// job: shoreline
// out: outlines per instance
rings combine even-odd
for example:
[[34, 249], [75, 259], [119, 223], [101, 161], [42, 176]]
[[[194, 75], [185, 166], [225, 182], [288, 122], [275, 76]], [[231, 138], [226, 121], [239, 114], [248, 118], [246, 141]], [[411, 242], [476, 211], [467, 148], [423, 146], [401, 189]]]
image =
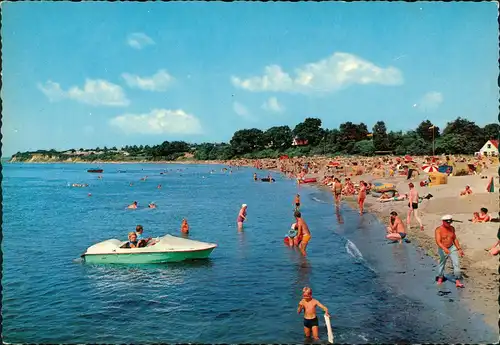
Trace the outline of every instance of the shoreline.
[[[484, 245], [483, 249], [493, 244], [499, 227], [495, 223], [479, 224], [471, 224], [465, 218], [464, 223], [454, 224], [461, 244], [464, 249], [465, 255], [461, 260], [461, 267], [465, 278], [464, 282], [466, 286], [462, 298], [463, 304], [469, 308], [472, 313], [479, 313], [486, 324], [494, 329], [498, 328], [498, 258], [492, 257], [482, 249], [475, 248], [478, 244], [474, 235], [477, 239], [490, 237]], [[412, 219], [412, 227], [406, 230], [414, 246], [425, 251], [425, 255], [431, 258], [437, 263], [438, 256], [434, 236], [434, 230], [440, 223], [439, 219], [443, 212], [452, 214], [458, 219], [469, 216], [469, 212], [455, 212], [448, 199], [453, 196], [447, 194], [442, 197], [437, 197], [439, 186], [434, 187], [417, 188], [421, 194], [431, 192], [436, 198], [423, 202], [419, 208], [419, 215], [426, 231], [421, 231], [415, 226], [416, 220]], [[227, 165], [257, 169], [254, 165], [256, 159], [222, 161], [218, 160], [204, 161], [191, 160], [173, 161], [128, 161], [60, 162], [10, 162], [8, 163], [39, 164], [73, 164], [77, 163], [98, 164], [168, 164], [191, 165]], [[374, 197], [368, 195], [365, 205], [365, 213], [372, 213], [383, 226], [387, 225], [389, 218], [388, 213], [393, 210], [398, 212], [403, 222], [406, 217], [406, 202], [396, 202], [378, 203]], [[357, 210], [356, 196], [352, 197], [343, 197], [342, 201], [353, 210]], [[383, 179], [395, 184], [400, 188], [407, 183], [406, 179], [401, 180], [396, 177]], [[317, 182], [309, 185], [322, 191], [332, 192], [329, 187]], [[287, 176], [277, 167], [262, 167], [261, 171], [269, 171]], [[464, 231], [466, 227], [484, 231], [480, 233], [468, 234]], [[366, 179], [368, 174], [352, 176], [352, 180]], [[496, 209], [493, 205], [488, 207], [493, 214], [498, 208], [498, 197], [496, 194]], [[497, 176], [497, 172], [487, 171], [490, 176]], [[456, 177], [454, 179], [466, 179], [472, 176]], [[319, 182], [322, 177], [320, 172], [316, 174]], [[444, 208], [439, 206], [439, 201], [446, 204]], [[444, 191], [451, 188], [441, 187]], [[305, 160], [313, 160], [311, 156]], [[475, 191], [480, 189], [472, 186]]]

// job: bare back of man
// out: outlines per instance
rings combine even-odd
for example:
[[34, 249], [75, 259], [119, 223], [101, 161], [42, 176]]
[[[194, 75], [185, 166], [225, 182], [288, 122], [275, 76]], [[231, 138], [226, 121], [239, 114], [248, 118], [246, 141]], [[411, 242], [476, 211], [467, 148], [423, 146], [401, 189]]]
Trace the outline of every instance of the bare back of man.
[[299, 246], [301, 253], [305, 256], [307, 255], [306, 250], [306, 248], [311, 238], [311, 234], [307, 224], [305, 222], [301, 217], [301, 213], [298, 211], [296, 211], [295, 214], [296, 219], [298, 228], [298, 236], [302, 236], [302, 240]]

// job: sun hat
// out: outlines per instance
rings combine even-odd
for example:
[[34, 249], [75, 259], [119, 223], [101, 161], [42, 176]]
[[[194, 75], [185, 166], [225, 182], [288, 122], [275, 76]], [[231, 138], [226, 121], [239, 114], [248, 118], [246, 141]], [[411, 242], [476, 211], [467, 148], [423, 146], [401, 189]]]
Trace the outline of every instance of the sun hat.
[[453, 219], [452, 215], [444, 215], [441, 219], [441, 220], [446, 221], [453, 221]]

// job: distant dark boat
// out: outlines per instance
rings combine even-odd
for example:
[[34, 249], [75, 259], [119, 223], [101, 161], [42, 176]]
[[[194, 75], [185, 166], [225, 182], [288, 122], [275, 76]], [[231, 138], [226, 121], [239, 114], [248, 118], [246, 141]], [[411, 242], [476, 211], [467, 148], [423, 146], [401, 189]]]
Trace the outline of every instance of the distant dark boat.
[[87, 172], [92, 173], [102, 173], [103, 171], [103, 169], [88, 169]]

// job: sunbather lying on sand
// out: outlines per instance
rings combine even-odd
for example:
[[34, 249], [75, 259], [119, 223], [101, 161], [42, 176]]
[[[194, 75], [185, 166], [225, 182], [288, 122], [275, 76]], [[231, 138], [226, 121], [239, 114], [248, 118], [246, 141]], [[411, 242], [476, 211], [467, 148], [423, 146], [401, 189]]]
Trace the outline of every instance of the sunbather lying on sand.
[[495, 256], [499, 254], [500, 252], [500, 240], [499, 240], [489, 249], [485, 249], [485, 250], [490, 252], [491, 255]]
[[407, 200], [408, 196], [407, 194], [402, 195], [398, 195], [400, 194], [396, 192], [394, 196], [395, 197], [392, 197], [386, 193], [383, 193], [381, 197], [379, 198], [378, 199], [379, 202], [400, 201], [402, 201]]
[[492, 219], [491, 218], [488, 214], [488, 209], [484, 208], [481, 208], [479, 214], [478, 212], [474, 212], [474, 215], [472, 220], [470, 220], [474, 223], [481, 223], [488, 222]]
[[467, 195], [472, 194], [472, 191], [469, 185], [466, 186], [464, 191], [460, 192], [460, 196], [464, 196]]

